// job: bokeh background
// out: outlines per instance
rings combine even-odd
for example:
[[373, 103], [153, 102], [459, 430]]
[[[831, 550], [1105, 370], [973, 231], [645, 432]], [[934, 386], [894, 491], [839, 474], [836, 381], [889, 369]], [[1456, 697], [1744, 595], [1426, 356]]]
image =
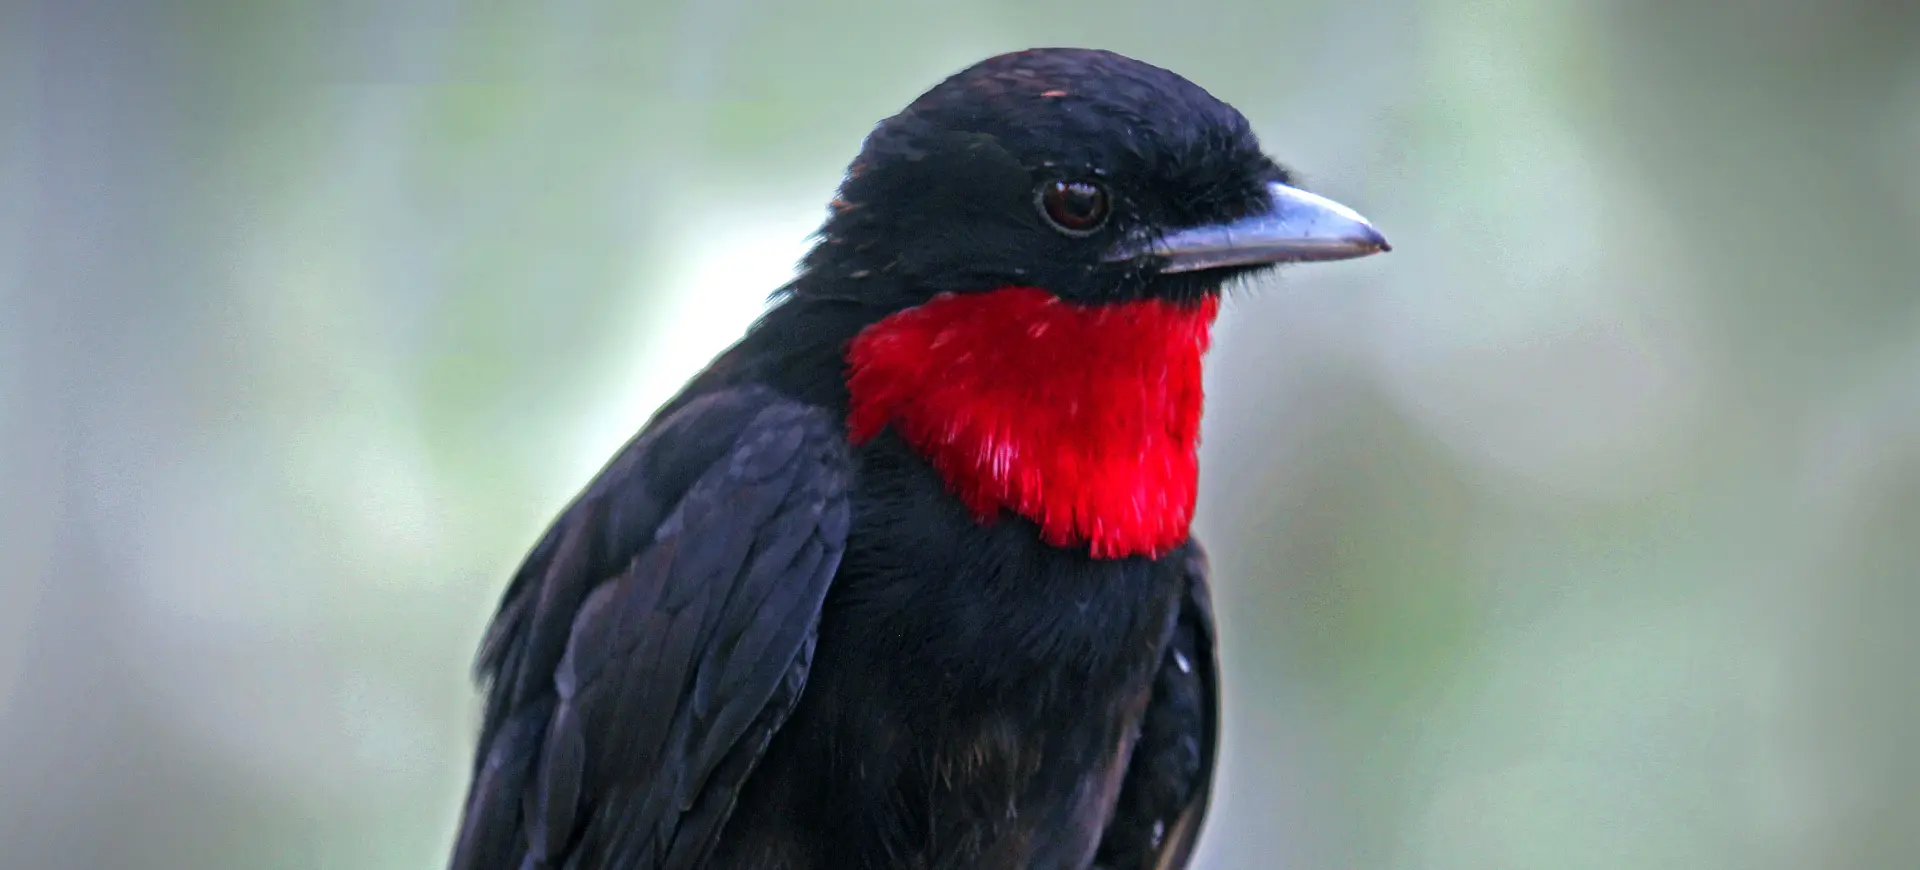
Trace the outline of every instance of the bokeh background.
[[1241, 0], [1237, 2], [398, 0], [383, 2], [12, 0], [0, 9], [0, 868], [414, 868], [443, 866], [477, 719], [469, 656], [506, 576], [551, 515], [677, 384], [738, 333], [785, 277], [865, 131], [945, 74], [991, 53], [1047, 43], [1107, 46], [1178, 70], [1240, 107], [1308, 184], [1369, 214], [1397, 245], [1389, 257], [1292, 270], [1235, 296], [1216, 338], [1200, 524], [1217, 564], [1230, 708], [1223, 776], [1200, 867], [1462, 870], [1917, 868], [1920, 864], [1920, 160], [1920, 5], [1902, 0]]

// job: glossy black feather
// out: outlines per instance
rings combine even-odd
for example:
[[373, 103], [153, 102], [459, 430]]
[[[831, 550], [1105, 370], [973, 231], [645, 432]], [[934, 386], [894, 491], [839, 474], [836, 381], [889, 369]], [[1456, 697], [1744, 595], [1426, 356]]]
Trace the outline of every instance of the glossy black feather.
[[[865, 327], [938, 294], [1037, 284], [1080, 305], [1214, 294], [1239, 271], [1166, 274], [1101, 259], [1117, 237], [1240, 216], [1283, 171], [1263, 154], [1241, 115], [1174, 74], [1109, 53], [1054, 49], [995, 58], [949, 80], [871, 133], [802, 272], [753, 330], [689, 384], [554, 523], [509, 584], [478, 662], [489, 690], [470, 792], [454, 855], [454, 870], [1089, 870], [1178, 870], [1188, 865], [1209, 801], [1219, 725], [1219, 689], [1205, 564], [1195, 543], [1158, 558], [1092, 559], [1085, 548], [1044, 545], [1032, 523], [1010, 514], [984, 524], [952, 497], [934, 469], [890, 432], [856, 448], [845, 442], [845, 347]], [[1068, 174], [1101, 177], [1125, 210], [1102, 232], [1079, 239], [1053, 234], [1033, 212], [1035, 186]]]
[[1188, 589], [1184, 605], [1166, 650], [1114, 812], [1101, 841], [1096, 864], [1102, 870], [1174, 870], [1188, 866], [1209, 806], [1218, 744], [1219, 714], [1218, 664], [1207, 564], [1203, 550], [1195, 543], [1189, 547], [1187, 566]]
[[453, 865], [457, 868], [552, 867], [693, 867], [710, 846], [755, 758], [792, 708], [805, 681], [821, 604], [844, 550], [848, 524], [849, 454], [833, 417], [750, 386], [702, 396], [677, 409], [633, 442], [558, 522], [510, 587], [481, 658], [491, 694], [480, 759]]
[[[563, 516], [510, 589], [487, 647], [493, 685], [483, 751], [453, 867], [463, 870], [552, 866], [602, 870], [791, 870], [1009, 867], [1078, 870], [1097, 864], [1107, 870], [1185, 867], [1205, 811], [1215, 747], [1217, 686], [1204, 562], [1195, 544], [1162, 559], [1099, 560], [1042, 544], [1030, 524], [1013, 516], [983, 527], [942, 491], [931, 470], [893, 437], [849, 452], [831, 418], [755, 385], [758, 330], [619, 457]], [[508, 671], [509, 661], [531, 667], [539, 626], [570, 626], [546, 683]], [[659, 521], [651, 536], [609, 522], [612, 505]], [[571, 620], [539, 609], [578, 600]], [[652, 540], [628, 553], [605, 542]]]

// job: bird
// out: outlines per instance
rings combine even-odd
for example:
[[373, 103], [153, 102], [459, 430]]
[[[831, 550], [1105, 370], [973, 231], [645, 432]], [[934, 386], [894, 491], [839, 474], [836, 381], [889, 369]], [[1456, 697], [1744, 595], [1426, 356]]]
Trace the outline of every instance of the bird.
[[1177, 73], [1121, 54], [1092, 48], [1038, 48], [991, 56], [944, 79], [866, 134], [794, 275], [741, 337], [682, 387], [560, 512], [512, 575], [481, 641], [475, 669], [485, 697], [468, 786], [451, 850], [451, 870], [1175, 870], [1189, 865], [1208, 807], [1219, 745], [1221, 686], [1206, 553], [1190, 532], [1197, 498], [1203, 359], [1224, 293], [1281, 264], [1354, 258], [1390, 250], [1382, 234], [1352, 209], [1306, 190], [1261, 145], [1245, 115]]

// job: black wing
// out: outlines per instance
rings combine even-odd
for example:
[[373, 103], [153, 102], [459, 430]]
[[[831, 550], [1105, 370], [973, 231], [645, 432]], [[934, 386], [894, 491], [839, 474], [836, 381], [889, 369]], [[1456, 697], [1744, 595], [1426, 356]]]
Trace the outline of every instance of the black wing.
[[811, 661], [820, 607], [843, 553], [847, 531], [850, 460], [841, 427], [827, 413], [753, 386], [709, 394], [671, 410], [629, 444], [549, 530], [511, 582], [482, 647], [478, 667], [489, 693], [463, 823], [453, 847], [452, 870], [562, 867], [616, 870], [685, 870], [699, 865], [730, 813], [741, 785], [799, 697]]
[[1095, 866], [1101, 870], [1184, 870], [1192, 857], [1209, 804], [1218, 742], [1219, 714], [1218, 667], [1206, 556], [1197, 542], [1189, 543], [1186, 564], [1188, 589], [1149, 702], [1114, 811], [1100, 843]]

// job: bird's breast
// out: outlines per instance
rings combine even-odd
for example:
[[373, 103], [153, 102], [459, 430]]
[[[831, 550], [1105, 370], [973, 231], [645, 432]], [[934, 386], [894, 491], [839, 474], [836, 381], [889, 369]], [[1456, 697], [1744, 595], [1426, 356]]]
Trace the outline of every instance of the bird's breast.
[[1177, 603], [1181, 580], [1169, 562], [1147, 558], [1103, 559], [1046, 544], [1034, 523], [1016, 519], [982, 526], [942, 488], [937, 474], [897, 439], [889, 435], [864, 448], [850, 547], [826, 604], [807, 691], [782, 741], [818, 779], [829, 827], [845, 837], [826, 867], [1084, 867], [1104, 828]]

